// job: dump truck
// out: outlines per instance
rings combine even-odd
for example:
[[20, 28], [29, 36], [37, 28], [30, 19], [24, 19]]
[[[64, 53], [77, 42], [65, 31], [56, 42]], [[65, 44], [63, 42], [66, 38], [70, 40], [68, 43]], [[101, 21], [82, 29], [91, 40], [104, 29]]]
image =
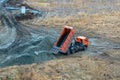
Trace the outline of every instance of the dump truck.
[[75, 36], [74, 33], [73, 27], [67, 26], [65, 26], [61, 33], [59, 37], [54, 44], [51, 50], [53, 54], [59, 54], [59, 53], [67, 55], [68, 54], [72, 54], [77, 52], [80, 51], [86, 50], [88, 47], [89, 43], [87, 38], [83, 36], [81, 36], [73, 37]]

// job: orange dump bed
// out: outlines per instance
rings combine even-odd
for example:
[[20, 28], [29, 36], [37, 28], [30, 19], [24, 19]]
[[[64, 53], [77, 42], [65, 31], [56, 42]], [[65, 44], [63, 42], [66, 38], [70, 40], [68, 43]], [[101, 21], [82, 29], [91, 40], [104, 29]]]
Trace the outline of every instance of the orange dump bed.
[[56, 51], [54, 52], [54, 51], [56, 48], [58, 53], [59, 52], [66, 53], [69, 48], [70, 45], [73, 39], [74, 32], [72, 27], [66, 26], [65, 26], [60, 35], [60, 36], [54, 45], [53, 50], [53, 52], [56, 53]]

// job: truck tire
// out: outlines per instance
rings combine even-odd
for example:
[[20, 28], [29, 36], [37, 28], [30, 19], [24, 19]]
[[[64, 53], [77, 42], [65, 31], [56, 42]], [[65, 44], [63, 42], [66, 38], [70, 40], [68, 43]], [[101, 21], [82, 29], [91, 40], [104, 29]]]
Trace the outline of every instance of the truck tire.
[[76, 53], [75, 49], [72, 49], [71, 52], [71, 54]]
[[69, 49], [66, 54], [67, 55], [71, 54], [71, 51]]
[[75, 46], [75, 52], [78, 52], [79, 50], [79, 46], [77, 46], [79, 45]]
[[86, 46], [83, 46], [83, 51], [84, 51], [88, 48]]

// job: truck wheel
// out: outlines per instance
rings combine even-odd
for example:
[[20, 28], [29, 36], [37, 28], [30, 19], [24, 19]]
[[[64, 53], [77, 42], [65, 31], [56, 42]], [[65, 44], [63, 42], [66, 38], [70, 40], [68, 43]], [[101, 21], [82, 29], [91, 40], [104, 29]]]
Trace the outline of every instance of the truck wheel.
[[71, 54], [71, 51], [69, 49], [66, 54], [67, 55]]
[[75, 52], [78, 52], [79, 50], [79, 46], [76, 46], [75, 48]]
[[84, 51], [88, 48], [86, 46], [83, 46], [83, 51]]
[[75, 50], [74, 48], [71, 52], [72, 54], [77, 52]]

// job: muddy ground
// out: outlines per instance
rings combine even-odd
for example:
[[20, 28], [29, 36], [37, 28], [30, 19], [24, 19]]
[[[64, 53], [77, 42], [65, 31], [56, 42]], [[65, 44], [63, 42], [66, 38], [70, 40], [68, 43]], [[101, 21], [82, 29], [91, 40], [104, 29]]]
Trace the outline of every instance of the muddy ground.
[[[7, 67], [0, 70], [0, 79], [5, 80], [11, 80], [9, 79], [18, 80], [72, 80], [119, 80], [120, 78], [120, 23], [120, 11], [119, 9], [120, 5], [120, 1], [118, 0], [99, 0], [101, 1], [93, 0], [81, 0], [77, 1], [73, 0], [54, 0], [42, 2], [41, 0], [38, 4], [38, 0], [31, 0], [31, 2], [26, 3], [38, 9], [46, 9], [47, 13], [45, 18], [41, 20], [40, 18], [36, 18], [32, 20], [25, 21], [21, 21], [22, 24], [26, 25], [26, 27], [30, 27], [28, 30], [32, 32], [31, 33], [33, 37], [24, 43], [18, 45], [4, 53], [4, 49], [2, 52], [1, 50], [0, 62], [0, 66], [3, 67], [8, 66], [12, 66], [14, 67]], [[66, 56], [63, 55], [57, 56], [52, 55], [49, 51], [57, 38], [64, 25], [68, 25], [73, 27], [75, 31], [75, 36], [82, 35], [88, 37], [90, 43], [89, 47], [86, 51], [78, 52], [78, 53]], [[1, 31], [0, 33], [4, 35], [4, 31], [5, 33], [10, 35], [5, 35], [6, 36], [10, 36], [9, 40], [3, 39], [0, 41], [6, 40], [4, 44], [0, 44], [2, 45], [6, 44], [15, 40], [13, 36], [15, 36], [14, 29], [6, 30], [10, 28], [1, 29], [0, 27]], [[1, 46], [0, 48], [4, 48], [10, 45], [10, 44], [5, 46]], [[32, 65], [27, 65], [21, 66], [23, 64], [30, 64]], [[32, 5], [34, 1], [36, 5]], [[12, 65], [21, 65], [19, 66], [14, 66]], [[34, 29], [34, 31], [32, 30], [30, 29]], [[9, 31], [11, 32], [6, 32]], [[1, 34], [0, 37], [2, 36]]]

